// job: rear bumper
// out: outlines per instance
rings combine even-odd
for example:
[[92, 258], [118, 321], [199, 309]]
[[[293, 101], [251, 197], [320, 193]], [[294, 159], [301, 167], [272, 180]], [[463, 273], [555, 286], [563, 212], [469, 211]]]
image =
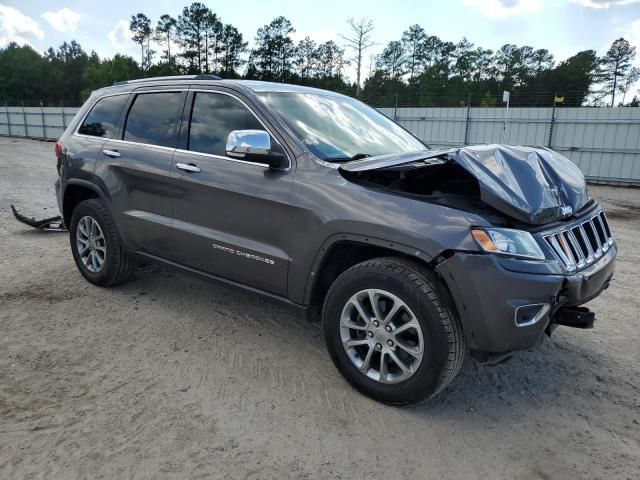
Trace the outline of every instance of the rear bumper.
[[[561, 306], [575, 306], [583, 304], [600, 294], [608, 286], [613, 274], [616, 252], [615, 243], [600, 260], [589, 267], [573, 275], [556, 275], [515, 272], [504, 268], [497, 256], [459, 252], [439, 265], [436, 270], [448, 287], [464, 330], [467, 343], [472, 350], [490, 353], [501, 353], [529, 349], [539, 344], [546, 328], [553, 321], [554, 315]], [[534, 322], [523, 321], [522, 316], [528, 309], [534, 313], [538, 312], [532, 305], [548, 305], [548, 308], [539, 308], [539, 318], [531, 318]]]

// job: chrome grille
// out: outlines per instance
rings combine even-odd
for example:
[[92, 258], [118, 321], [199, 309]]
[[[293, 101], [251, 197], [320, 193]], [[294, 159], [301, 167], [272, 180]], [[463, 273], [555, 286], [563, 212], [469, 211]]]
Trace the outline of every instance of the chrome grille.
[[567, 269], [571, 271], [585, 267], [598, 260], [613, 245], [613, 239], [609, 225], [604, 212], [600, 211], [588, 219], [570, 225], [559, 231], [544, 235], [545, 240]]

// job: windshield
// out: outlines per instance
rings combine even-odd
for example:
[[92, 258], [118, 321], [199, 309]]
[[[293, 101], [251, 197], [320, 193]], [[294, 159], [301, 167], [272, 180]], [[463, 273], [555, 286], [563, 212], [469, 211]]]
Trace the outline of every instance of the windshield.
[[428, 149], [423, 143], [399, 126], [375, 110], [352, 98], [339, 96], [316, 94], [280, 92], [258, 92], [262, 101], [278, 113], [283, 120], [315, 156], [327, 161], [344, 161], [371, 156], [409, 152]]

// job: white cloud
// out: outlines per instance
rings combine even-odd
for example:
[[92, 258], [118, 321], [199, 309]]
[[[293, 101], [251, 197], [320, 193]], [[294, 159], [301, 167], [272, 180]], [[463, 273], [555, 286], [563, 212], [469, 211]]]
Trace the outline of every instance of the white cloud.
[[53, 28], [61, 32], [75, 32], [81, 15], [78, 13], [65, 7], [56, 12], [48, 11], [41, 15]]
[[640, 65], [640, 19], [636, 19], [631, 25], [629, 32], [629, 39], [630, 43], [636, 47], [637, 54], [636, 57], [636, 63]]
[[539, 12], [542, 8], [543, 4], [543, 0], [462, 0], [463, 5], [477, 9], [487, 17], [494, 19], [502, 19], [517, 15], [527, 14]]
[[34, 39], [44, 39], [44, 33], [37, 22], [17, 9], [0, 4], [0, 47], [5, 45], [13, 41], [21, 45], [30, 44], [30, 40]]
[[124, 20], [119, 20], [111, 31], [107, 35], [108, 40], [116, 47], [128, 47], [131, 40], [129, 34], [129, 23]]
[[568, 0], [572, 3], [576, 3], [586, 7], [594, 8], [599, 9], [605, 9], [615, 5], [627, 5], [636, 3], [640, 3], [640, 0]]

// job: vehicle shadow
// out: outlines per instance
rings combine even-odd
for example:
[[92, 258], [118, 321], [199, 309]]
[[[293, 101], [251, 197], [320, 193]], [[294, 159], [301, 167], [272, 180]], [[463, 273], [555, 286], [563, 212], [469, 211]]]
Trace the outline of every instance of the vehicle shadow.
[[[585, 392], [589, 395], [606, 395], [606, 382], [601, 384], [593, 378], [606, 378], [610, 371], [603, 353], [590, 348], [591, 340], [589, 332], [557, 329], [553, 339], [546, 339], [540, 347], [533, 351], [516, 353], [507, 362], [492, 366], [480, 365], [468, 357], [461, 372], [448, 388], [435, 398], [400, 410], [408, 415], [425, 417], [445, 415], [452, 419], [477, 413], [496, 418], [511, 411], [514, 415], [526, 409], [543, 411], [545, 405], [560, 402], [569, 397], [574, 398]], [[305, 375], [318, 378], [330, 388], [333, 395], [344, 397], [343, 401], [348, 402], [357, 394], [340, 377], [326, 354], [319, 323], [307, 321], [282, 304], [225, 286], [200, 280], [174, 271], [154, 266], [148, 266], [141, 269], [135, 282], [114, 289], [126, 295], [136, 295], [142, 290], [165, 303], [167, 309], [177, 309], [171, 298], [181, 297], [195, 313], [181, 310], [180, 314], [186, 330], [226, 318], [234, 319], [236, 328], [257, 331], [266, 337], [274, 350], [280, 349], [284, 363], [293, 358], [301, 358], [303, 363], [300, 367]], [[210, 311], [212, 306], [219, 315], [203, 315], [196, 312]], [[394, 408], [372, 402], [368, 408]]]

